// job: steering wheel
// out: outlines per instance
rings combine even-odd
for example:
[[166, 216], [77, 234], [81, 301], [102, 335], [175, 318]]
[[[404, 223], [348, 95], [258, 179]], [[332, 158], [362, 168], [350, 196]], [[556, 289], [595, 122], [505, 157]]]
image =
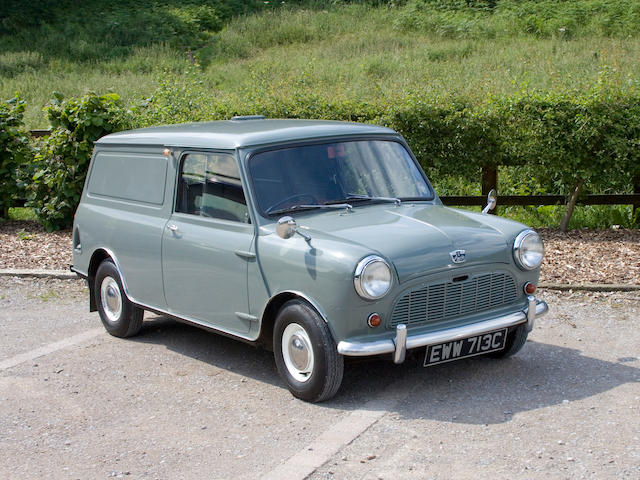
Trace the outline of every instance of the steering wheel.
[[266, 211], [267, 214], [290, 202], [294, 202], [294, 200], [302, 199], [306, 198], [310, 200], [310, 202], [305, 202], [312, 204], [318, 203], [316, 197], [311, 194], [307, 193], [301, 193], [297, 194], [291, 195], [281, 200], [269, 207]]

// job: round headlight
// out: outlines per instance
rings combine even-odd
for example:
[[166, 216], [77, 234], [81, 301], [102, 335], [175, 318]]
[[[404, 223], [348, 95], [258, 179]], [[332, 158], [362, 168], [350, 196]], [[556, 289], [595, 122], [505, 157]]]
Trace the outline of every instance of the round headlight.
[[390, 267], [385, 260], [378, 256], [372, 255], [363, 259], [357, 264], [354, 275], [354, 285], [357, 292], [362, 298], [373, 300], [381, 298], [389, 291], [392, 283], [392, 276]]
[[526, 270], [533, 270], [541, 265], [544, 253], [544, 249], [542, 240], [536, 232], [532, 230], [525, 230], [516, 237], [514, 244], [514, 257], [519, 267]]

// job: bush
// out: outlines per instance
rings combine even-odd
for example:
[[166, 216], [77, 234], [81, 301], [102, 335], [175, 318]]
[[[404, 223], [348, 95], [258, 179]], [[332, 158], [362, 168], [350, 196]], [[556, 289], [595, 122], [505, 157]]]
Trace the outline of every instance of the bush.
[[346, 98], [327, 98], [314, 91], [312, 86], [286, 90], [276, 85], [264, 85], [234, 94], [211, 93], [194, 72], [189, 72], [183, 79], [164, 83], [138, 111], [135, 121], [139, 126], [230, 118], [234, 115], [262, 114], [270, 118], [315, 118], [376, 123], [394, 128], [406, 138], [421, 164], [433, 176], [459, 176], [476, 183], [482, 167], [531, 166], [538, 185], [548, 192], [566, 193], [581, 178], [587, 180], [587, 185], [599, 192], [628, 191], [632, 177], [640, 173], [640, 96], [632, 89], [627, 90], [606, 85], [606, 78], [587, 92], [571, 91], [541, 94], [527, 91], [513, 96], [491, 98], [479, 105], [462, 100], [433, 98], [423, 94], [414, 94], [391, 100], [359, 101]]
[[443, 185], [479, 184], [482, 168], [517, 167], [519, 184], [513, 194], [557, 193], [568, 194], [575, 190], [598, 193], [626, 193], [631, 191], [633, 179], [640, 175], [640, 98], [635, 89], [609, 85], [606, 71], [592, 90], [542, 94], [524, 91], [514, 96], [491, 98], [479, 105], [461, 100], [432, 98], [421, 93], [391, 100], [357, 101], [346, 98], [326, 98], [307, 86], [287, 90], [267, 83], [237, 94], [210, 93], [193, 72], [180, 82], [165, 83], [140, 111], [136, 121], [145, 126], [164, 123], [226, 119], [239, 114], [262, 114], [271, 118], [319, 118], [374, 123], [388, 126], [400, 132], [407, 140], [422, 166], [434, 181]]
[[28, 197], [27, 205], [34, 208], [39, 221], [48, 230], [52, 230], [70, 227], [73, 221], [73, 216], [81, 195], [93, 148], [93, 143], [106, 134], [127, 128], [129, 121], [128, 113], [122, 107], [118, 95], [114, 94], [99, 95], [88, 93], [82, 97], [65, 100], [60, 94], [54, 94], [54, 98], [45, 110], [52, 127], [52, 133], [39, 145], [32, 167], [30, 181], [26, 186]]
[[32, 153], [27, 135], [23, 127], [23, 116], [26, 103], [18, 98], [13, 99], [0, 103], [0, 184], [2, 188], [0, 192], [0, 217], [6, 217], [9, 207], [13, 206], [15, 200], [24, 197], [18, 186], [18, 171], [30, 157]]

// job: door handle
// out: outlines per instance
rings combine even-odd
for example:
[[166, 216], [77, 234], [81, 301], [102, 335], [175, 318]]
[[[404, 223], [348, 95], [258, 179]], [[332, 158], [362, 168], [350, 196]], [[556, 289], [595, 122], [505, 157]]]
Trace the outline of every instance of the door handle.
[[256, 258], [256, 254], [252, 252], [239, 250], [235, 250], [234, 253], [238, 256], [246, 260], [252, 260]]
[[166, 228], [173, 232], [176, 232], [178, 230], [178, 226], [174, 224], [167, 224]]

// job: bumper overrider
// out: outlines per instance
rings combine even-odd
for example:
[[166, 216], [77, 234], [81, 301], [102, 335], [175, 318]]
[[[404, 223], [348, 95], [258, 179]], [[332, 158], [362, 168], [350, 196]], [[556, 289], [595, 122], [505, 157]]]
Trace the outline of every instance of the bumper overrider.
[[358, 342], [342, 341], [338, 343], [337, 349], [340, 354], [348, 356], [369, 356], [392, 353], [394, 362], [398, 364], [404, 362], [407, 349], [411, 349], [448, 342], [454, 341], [526, 323], [527, 331], [532, 331], [536, 318], [547, 313], [548, 309], [547, 303], [530, 295], [527, 299], [527, 306], [521, 311], [458, 327], [415, 335], [408, 335], [406, 324], [397, 324], [395, 338], [368, 342]]

